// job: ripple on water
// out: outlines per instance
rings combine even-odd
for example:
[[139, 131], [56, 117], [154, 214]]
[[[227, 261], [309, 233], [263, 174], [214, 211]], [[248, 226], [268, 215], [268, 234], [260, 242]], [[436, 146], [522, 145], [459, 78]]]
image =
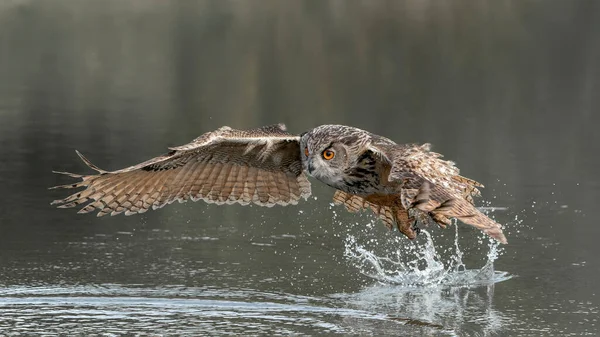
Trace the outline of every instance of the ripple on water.
[[367, 334], [371, 331], [404, 331], [408, 333], [429, 329], [430, 334], [447, 335], [439, 326], [414, 320], [399, 318], [376, 312], [342, 307], [337, 299], [293, 295], [285, 293], [263, 292], [247, 289], [194, 288], [181, 286], [149, 288], [143, 285], [124, 286], [115, 284], [103, 284], [95, 286], [60, 286], [56, 285], [32, 287], [15, 286], [0, 289], [0, 331], [29, 334], [42, 333], [57, 333], [80, 334], [99, 333], [120, 335], [130, 333], [192, 334], [212, 335], [268, 334], [277, 335], [333, 333], [338, 334]]

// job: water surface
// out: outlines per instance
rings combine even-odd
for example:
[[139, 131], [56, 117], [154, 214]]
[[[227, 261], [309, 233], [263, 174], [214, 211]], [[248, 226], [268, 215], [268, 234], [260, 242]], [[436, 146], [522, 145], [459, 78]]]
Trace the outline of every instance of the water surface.
[[[598, 115], [600, 104], [600, 3], [593, 1], [452, 1], [443, 3], [435, 1], [263, 1], [251, 4], [235, 1], [164, 2], [159, 0], [98, 2], [69, 0], [43, 1], [14, 0], [0, 3], [0, 264], [0, 334], [84, 334], [309, 335], [324, 334], [461, 336], [465, 335], [576, 336], [598, 334], [600, 265], [599, 229], [593, 214], [600, 199]], [[163, 209], [131, 217], [96, 218], [50, 207], [49, 202], [64, 195], [46, 188], [68, 181], [50, 170], [88, 172], [73, 152], [77, 148], [102, 169], [117, 169], [139, 162], [223, 125], [246, 128], [279, 122], [298, 133], [320, 124], [337, 123], [360, 127], [400, 142], [429, 142], [449, 159], [456, 161], [463, 174], [486, 184], [480, 205], [505, 227], [509, 245], [497, 247], [477, 231], [465, 226], [442, 229], [429, 227], [413, 242], [388, 231], [368, 214], [351, 214], [330, 205], [333, 190], [313, 182], [314, 197], [296, 206], [276, 208], [207, 205], [203, 203], [174, 204]]]

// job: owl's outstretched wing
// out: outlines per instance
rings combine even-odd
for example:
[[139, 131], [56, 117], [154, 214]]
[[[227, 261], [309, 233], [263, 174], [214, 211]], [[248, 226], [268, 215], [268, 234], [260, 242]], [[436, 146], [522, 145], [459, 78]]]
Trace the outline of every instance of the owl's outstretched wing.
[[406, 210], [413, 207], [425, 212], [432, 214], [433, 219], [442, 225], [450, 223], [449, 218], [456, 218], [467, 224], [472, 225], [502, 243], [508, 243], [502, 231], [502, 226], [479, 211], [473, 204], [473, 197], [481, 195], [477, 187], [484, 187], [476, 181], [460, 176], [458, 168], [450, 161], [442, 160], [440, 154], [430, 151], [430, 144], [418, 145], [385, 145], [373, 146], [372, 151], [379, 155], [381, 159], [388, 162], [390, 166], [388, 180], [401, 182], [401, 192], [402, 202]]
[[311, 193], [310, 184], [302, 170], [298, 136], [287, 133], [283, 124], [248, 130], [239, 130], [223, 127], [215, 131], [206, 133], [186, 145], [171, 148], [169, 153], [130, 167], [115, 171], [105, 171], [92, 164], [78, 152], [77, 153], [88, 166], [99, 173], [94, 175], [81, 175], [65, 172], [54, 172], [80, 178], [81, 182], [58, 186], [52, 188], [86, 188], [70, 196], [51, 202], [61, 208], [69, 208], [88, 203], [78, 213], [87, 213], [98, 210], [98, 216], [124, 213], [128, 215], [146, 212], [149, 208], [156, 209], [175, 201], [202, 200], [210, 203], [225, 204], [239, 203], [244, 204], [254, 203], [263, 206], [296, 204], [301, 197], [307, 198]]

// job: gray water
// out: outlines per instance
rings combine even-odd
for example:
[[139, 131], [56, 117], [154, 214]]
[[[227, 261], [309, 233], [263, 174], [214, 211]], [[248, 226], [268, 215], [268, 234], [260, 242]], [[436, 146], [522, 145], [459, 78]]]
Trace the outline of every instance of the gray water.
[[[300, 335], [577, 336], [599, 334], [600, 228], [594, 214], [600, 198], [600, 135], [600, 2], [594, 1], [246, 1], [144, 1], [8, 0], [0, 4], [0, 335], [142, 334], [235, 335]], [[330, 206], [333, 191], [313, 181], [314, 197], [296, 206], [273, 208], [209, 205], [202, 203], [177, 204], [138, 216], [99, 218], [49, 206], [50, 201], [65, 195], [46, 188], [69, 180], [50, 171], [90, 172], [73, 153], [76, 148], [103, 169], [118, 169], [147, 159], [223, 125], [246, 128], [281, 122], [297, 133], [323, 123], [350, 124], [402, 142], [431, 142], [435, 150], [456, 161], [463, 174], [486, 184], [480, 203], [493, 218], [505, 225], [509, 245], [498, 247], [472, 228], [461, 225], [444, 230], [428, 226], [414, 243], [390, 231], [368, 214], [348, 214], [343, 208]]]

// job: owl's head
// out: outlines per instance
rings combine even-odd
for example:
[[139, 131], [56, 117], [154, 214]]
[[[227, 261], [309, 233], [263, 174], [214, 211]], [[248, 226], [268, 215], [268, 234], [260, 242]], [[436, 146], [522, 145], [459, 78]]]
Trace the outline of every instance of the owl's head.
[[323, 125], [302, 134], [301, 136], [300, 147], [303, 166], [304, 171], [315, 178], [333, 187], [339, 187], [344, 185], [344, 178], [349, 168], [355, 165], [359, 152], [358, 149], [363, 142], [365, 132], [359, 129], [344, 126], [334, 125]]

